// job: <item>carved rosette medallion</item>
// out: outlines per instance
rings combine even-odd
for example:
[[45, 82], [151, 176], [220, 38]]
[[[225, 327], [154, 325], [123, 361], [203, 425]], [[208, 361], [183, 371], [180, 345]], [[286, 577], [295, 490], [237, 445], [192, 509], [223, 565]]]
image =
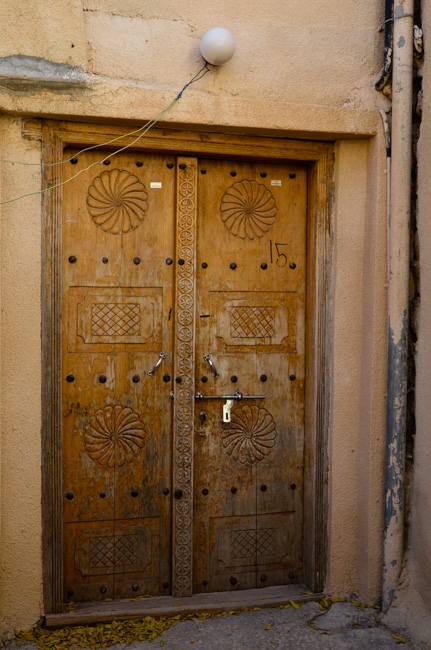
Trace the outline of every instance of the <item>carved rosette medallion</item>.
[[88, 191], [87, 202], [88, 211], [94, 222], [98, 226], [105, 232], [113, 234], [125, 234], [136, 229], [144, 220], [148, 207], [148, 195], [144, 184], [140, 182], [138, 178], [125, 170], [115, 170], [102, 172], [93, 182]]
[[275, 445], [277, 434], [276, 425], [272, 416], [266, 409], [256, 406], [245, 405], [240, 408], [231, 411], [231, 423], [223, 425], [223, 430], [221, 438], [224, 449], [235, 461], [239, 461], [242, 464], [247, 464], [251, 465], [264, 459], [271, 451]]
[[179, 267], [176, 289], [175, 356], [175, 376], [180, 376], [183, 380], [176, 388], [174, 404], [174, 465], [175, 489], [182, 491], [182, 497], [175, 500], [174, 515], [174, 524], [173, 595], [177, 597], [192, 595], [192, 491], [191, 487], [193, 450], [194, 378], [193, 372], [194, 364], [195, 284], [194, 280], [195, 268], [196, 214], [197, 163], [195, 159], [187, 158], [178, 161], [185, 164], [185, 169], [178, 168], [177, 257], [184, 260], [184, 264]]
[[277, 209], [275, 200], [269, 189], [255, 181], [244, 180], [235, 183], [227, 189], [222, 198], [220, 208], [222, 221], [227, 229], [233, 235], [243, 239], [253, 240], [262, 237], [270, 230], [276, 219]]
[[140, 420], [138, 415], [129, 408], [118, 405], [106, 407], [98, 410], [89, 419], [84, 431], [84, 446], [89, 457], [97, 464], [108, 468], [121, 467], [132, 462], [137, 456], [145, 444], [146, 433], [143, 424]]

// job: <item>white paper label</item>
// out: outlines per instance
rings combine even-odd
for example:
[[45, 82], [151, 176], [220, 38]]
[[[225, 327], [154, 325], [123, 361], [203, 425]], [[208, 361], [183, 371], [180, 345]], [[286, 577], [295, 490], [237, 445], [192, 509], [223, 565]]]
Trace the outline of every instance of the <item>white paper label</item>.
[[162, 183], [160, 182], [152, 182], [151, 181], [150, 186], [152, 189], [162, 188]]
[[271, 180], [271, 186], [281, 186], [281, 180]]

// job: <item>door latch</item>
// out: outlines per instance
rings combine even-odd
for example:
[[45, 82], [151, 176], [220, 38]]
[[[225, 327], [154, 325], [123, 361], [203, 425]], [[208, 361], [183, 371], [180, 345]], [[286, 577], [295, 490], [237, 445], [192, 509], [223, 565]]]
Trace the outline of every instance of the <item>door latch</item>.
[[153, 369], [148, 371], [148, 375], [154, 378], [155, 374], [162, 362], [166, 357], [166, 356], [167, 355], [162, 352], [159, 353], [159, 358], [153, 368]]
[[213, 373], [215, 379], [216, 379], [221, 375], [219, 375], [213, 362], [211, 359], [211, 355], [209, 353], [203, 356], [204, 360], [208, 362]]
[[238, 390], [232, 395], [206, 395], [200, 391], [195, 394], [195, 399], [198, 401], [206, 399], [215, 400], [223, 400], [226, 402], [223, 406], [223, 422], [227, 423], [231, 422], [231, 410], [233, 405], [235, 401], [246, 400], [258, 400], [265, 399], [265, 395], [245, 395]]
[[223, 423], [227, 423], [231, 422], [231, 410], [234, 403], [234, 399], [228, 399], [224, 405], [223, 406]]

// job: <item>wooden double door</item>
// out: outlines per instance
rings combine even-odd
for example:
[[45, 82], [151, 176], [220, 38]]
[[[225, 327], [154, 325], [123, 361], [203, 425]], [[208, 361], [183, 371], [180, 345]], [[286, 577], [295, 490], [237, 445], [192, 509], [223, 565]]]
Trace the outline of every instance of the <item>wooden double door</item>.
[[[83, 172], [63, 189], [61, 309], [62, 321], [62, 411], [64, 600], [72, 601], [221, 591], [302, 582], [306, 207], [306, 167], [296, 164], [192, 158], [160, 154], [121, 153], [104, 165], [90, 166], [101, 158], [100, 151], [83, 153], [65, 165], [65, 178]], [[67, 149], [66, 160], [77, 153]]]

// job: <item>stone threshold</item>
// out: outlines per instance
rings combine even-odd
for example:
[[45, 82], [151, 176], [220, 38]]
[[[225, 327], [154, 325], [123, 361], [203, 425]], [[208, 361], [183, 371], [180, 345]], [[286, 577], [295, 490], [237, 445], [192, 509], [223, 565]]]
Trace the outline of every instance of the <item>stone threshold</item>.
[[50, 628], [77, 625], [91, 624], [116, 620], [138, 619], [148, 616], [171, 616], [202, 612], [223, 612], [241, 609], [245, 607], [249, 609], [255, 607], [266, 608], [286, 604], [292, 599], [297, 603], [318, 600], [324, 596], [322, 593], [310, 594], [305, 585], [291, 585], [236, 591], [219, 592], [208, 594], [197, 594], [190, 597], [176, 598], [169, 596], [142, 598], [131, 600], [101, 601], [77, 604], [72, 611], [46, 615], [46, 627]]

